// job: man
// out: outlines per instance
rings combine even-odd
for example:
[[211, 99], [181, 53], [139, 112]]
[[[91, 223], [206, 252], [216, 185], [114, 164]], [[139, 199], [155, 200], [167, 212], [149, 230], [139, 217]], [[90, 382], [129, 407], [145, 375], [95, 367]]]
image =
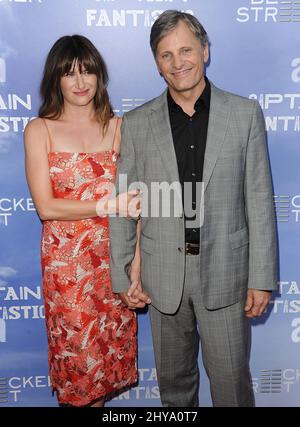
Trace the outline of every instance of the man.
[[193, 186], [191, 202], [199, 213], [199, 190], [195, 182], [204, 182], [204, 219], [196, 225], [191, 216], [187, 214], [189, 199], [182, 197], [185, 215], [169, 217], [142, 217], [141, 247], [143, 291], [140, 287], [128, 294], [129, 282], [126, 271], [134, 255], [136, 236], [136, 223], [133, 219], [111, 218], [111, 270], [114, 291], [120, 293], [122, 299], [130, 307], [141, 307], [151, 299], [150, 314], [158, 379], [163, 406], [198, 406], [199, 374], [197, 360], [200, 339], [204, 366], [209, 377], [213, 406], [254, 406], [248, 361], [248, 319], [261, 315], [270, 299], [271, 291], [277, 288], [276, 239], [271, 180], [268, 161], [263, 115], [257, 102], [225, 92], [215, 87], [204, 75], [205, 65], [209, 57], [208, 37], [205, 30], [194, 16], [170, 10], [161, 14], [152, 27], [150, 42], [159, 73], [166, 81], [168, 88], [161, 96], [126, 114], [123, 119], [121, 153], [118, 175], [127, 174], [128, 182], [141, 181], [149, 188], [154, 181], [172, 183], [178, 181], [183, 185], [190, 181]]

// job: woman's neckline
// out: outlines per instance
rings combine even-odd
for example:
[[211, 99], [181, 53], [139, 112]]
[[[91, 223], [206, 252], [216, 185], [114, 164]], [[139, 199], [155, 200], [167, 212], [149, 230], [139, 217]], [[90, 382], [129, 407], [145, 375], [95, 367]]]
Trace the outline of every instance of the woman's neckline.
[[83, 154], [85, 155], [90, 154], [94, 155], [98, 154], [113, 153], [119, 154], [112, 149], [108, 149], [108, 150], [97, 151], [93, 152], [84, 152], [78, 151], [78, 152], [60, 151], [50, 151], [47, 153], [48, 155], [53, 154]]

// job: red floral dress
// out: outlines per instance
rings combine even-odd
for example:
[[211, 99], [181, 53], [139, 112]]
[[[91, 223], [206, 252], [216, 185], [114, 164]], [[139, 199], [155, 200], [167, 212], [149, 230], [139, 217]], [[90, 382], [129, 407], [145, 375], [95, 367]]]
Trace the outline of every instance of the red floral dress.
[[[43, 291], [49, 351], [48, 355], [52, 389], [56, 390], [59, 403], [80, 406], [86, 405], [95, 400], [137, 382], [136, 353], [136, 318], [134, 312], [126, 308], [117, 295], [112, 293], [109, 263], [109, 225], [107, 217], [95, 217], [90, 219], [73, 221], [61, 220], [48, 220], [43, 222], [41, 250], [43, 278]], [[50, 174], [54, 197], [80, 200], [99, 199], [109, 191], [107, 185], [115, 181], [117, 153], [112, 150], [104, 152], [88, 153], [49, 152]]]

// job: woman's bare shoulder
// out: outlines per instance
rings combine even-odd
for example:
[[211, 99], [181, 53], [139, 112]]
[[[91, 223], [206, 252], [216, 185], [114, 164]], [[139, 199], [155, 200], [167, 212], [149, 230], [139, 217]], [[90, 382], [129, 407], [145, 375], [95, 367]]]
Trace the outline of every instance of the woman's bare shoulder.
[[44, 149], [47, 148], [47, 137], [48, 139], [47, 129], [43, 119], [39, 118], [35, 118], [30, 121], [26, 126], [24, 132], [24, 143], [26, 148], [35, 149], [39, 148], [40, 150], [43, 146]]
[[44, 124], [44, 119], [38, 117], [29, 121], [25, 128], [25, 134], [36, 134], [36, 133], [40, 134], [40, 133], [44, 134], [47, 132], [45, 122]]
[[118, 122], [118, 125], [120, 125], [122, 121], [122, 116], [118, 116], [116, 115], [114, 116], [110, 119], [112, 124], [115, 126], [117, 125]]

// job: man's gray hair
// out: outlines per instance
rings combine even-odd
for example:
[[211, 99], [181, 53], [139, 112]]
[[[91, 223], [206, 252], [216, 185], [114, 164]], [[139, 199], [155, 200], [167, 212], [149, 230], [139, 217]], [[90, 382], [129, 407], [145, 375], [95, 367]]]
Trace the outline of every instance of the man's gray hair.
[[209, 42], [208, 36], [204, 28], [197, 18], [190, 14], [176, 10], [166, 10], [160, 15], [154, 23], [151, 30], [150, 39], [150, 45], [155, 58], [158, 44], [160, 40], [176, 27], [177, 24], [181, 21], [185, 22], [189, 28], [199, 40], [202, 46], [205, 47]]

